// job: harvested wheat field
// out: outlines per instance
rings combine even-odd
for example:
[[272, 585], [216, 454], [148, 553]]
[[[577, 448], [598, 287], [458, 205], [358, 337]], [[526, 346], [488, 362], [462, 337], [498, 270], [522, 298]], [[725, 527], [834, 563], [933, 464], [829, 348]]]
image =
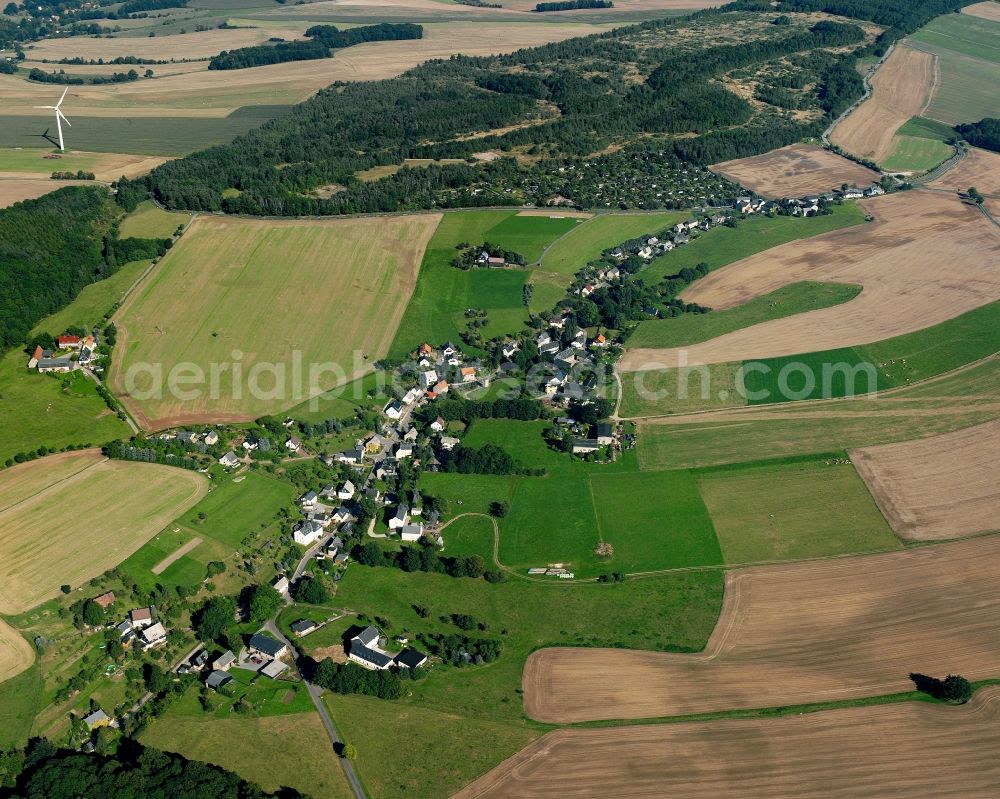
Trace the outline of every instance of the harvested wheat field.
[[832, 142], [852, 154], [880, 163], [892, 154], [895, 148], [895, 136], [898, 129], [912, 117], [921, 115], [929, 102], [934, 83], [934, 55], [898, 45], [872, 78], [873, 94], [836, 126], [831, 135]]
[[[0, 148], [0, 177], [31, 178], [48, 178], [53, 171], [82, 171], [94, 173], [96, 181], [115, 181], [123, 175], [130, 178], [142, 176], [169, 159], [163, 157], [114, 153], [98, 153], [72, 150], [56, 155], [51, 148], [20, 147], [16, 148]], [[58, 98], [58, 94], [50, 98], [54, 103]]]
[[818, 146], [803, 144], [793, 144], [762, 155], [715, 164], [710, 167], [712, 171], [740, 184], [767, 198], [797, 197], [810, 193], [826, 192], [840, 187], [844, 183], [866, 186], [878, 181], [879, 177], [876, 172]]
[[[439, 213], [334, 220], [276, 221], [200, 216], [117, 314], [120, 353], [111, 369], [111, 385], [146, 429], [212, 421], [244, 421], [283, 410], [372, 370], [374, 362], [386, 354], [416, 281], [424, 249], [441, 217]], [[171, 374], [181, 378], [176, 390], [169, 386]]]
[[57, 593], [61, 584], [77, 585], [121, 563], [175, 517], [196, 503], [207, 492], [208, 480], [194, 472], [160, 465], [107, 460], [95, 450], [59, 454], [12, 467], [0, 475], [0, 613], [10, 614], [24, 612]]
[[528, 658], [523, 677], [525, 713], [540, 722], [557, 723], [670, 716], [735, 709], [758, 708], [882, 695], [912, 689], [908, 674], [915, 672], [936, 676], [957, 672], [972, 680], [1000, 676], [1000, 627], [995, 623], [1000, 607], [1000, 535], [891, 553], [729, 571], [722, 613], [704, 652], [691, 655], [610, 649], [550, 648], [537, 651]]
[[1000, 3], [990, 0], [962, 8], [962, 13], [978, 17], [989, 20], [1000, 22]]
[[[76, 116], [134, 117], [138, 116], [223, 117], [246, 105], [298, 104], [335, 81], [366, 81], [393, 77], [429, 59], [447, 58], [454, 54], [481, 55], [509, 53], [521, 48], [607, 31], [613, 26], [566, 22], [541, 24], [456, 22], [424, 24], [424, 38], [418, 40], [371, 42], [338, 51], [333, 58], [285, 63], [238, 70], [209, 71], [202, 61], [197, 70], [129, 83], [71, 86], [65, 108], [71, 120]], [[39, 87], [21, 79], [0, 75], [0, 106], [5, 114], [37, 115]], [[198, 34], [148, 39], [81, 39], [98, 47], [107, 41], [128, 54], [140, 46], [144, 56], [170, 58], [156, 50], [147, 53], [146, 43], [180, 42]], [[212, 34], [239, 33], [265, 40], [273, 32], [264, 28], [208, 32]], [[44, 44], [73, 50], [78, 37], [49, 40]], [[197, 45], [210, 56], [234, 45]], [[295, 39], [286, 28], [276, 35]], [[193, 52], [189, 43], [183, 52]], [[303, 21], [303, 29], [312, 23]]]
[[34, 650], [30, 643], [14, 629], [0, 618], [0, 684], [29, 668], [34, 661]]
[[853, 450], [850, 456], [896, 534], [907, 540], [933, 540], [954, 538], [1000, 529], [1000, 421], [986, 424], [935, 437]]
[[932, 796], [936, 799], [984, 799], [1000, 793], [1000, 764], [994, 754], [1000, 745], [1000, 687], [982, 688], [968, 704], [960, 707], [914, 702], [842, 709], [773, 719], [720, 720], [679, 724], [590, 729], [561, 729], [549, 733], [455, 795], [455, 799], [579, 797], [600, 796], [657, 797], [771, 799], [903, 799]]
[[1000, 298], [1000, 270], [983, 267], [1000, 257], [1000, 232], [975, 208], [962, 203], [958, 197], [938, 192], [912, 191], [866, 201], [864, 207], [876, 221], [783, 245], [726, 266], [698, 281], [683, 293], [683, 299], [720, 310], [731, 308], [796, 281], [811, 280], [863, 285], [863, 292], [854, 299], [840, 305], [764, 322], [685, 348], [631, 350], [618, 364], [623, 372], [675, 367], [686, 357], [688, 364], [711, 364], [788, 355], [867, 344], [930, 327]]
[[59, 181], [35, 176], [21, 175], [14, 173], [0, 173], [0, 208], [4, 208], [24, 200], [34, 199], [68, 185], [80, 185], [78, 181]]
[[970, 148], [965, 158], [955, 166], [929, 185], [933, 187], [965, 192], [971, 187], [975, 187], [986, 196], [995, 198], [1000, 197], [1000, 154], [977, 148]]

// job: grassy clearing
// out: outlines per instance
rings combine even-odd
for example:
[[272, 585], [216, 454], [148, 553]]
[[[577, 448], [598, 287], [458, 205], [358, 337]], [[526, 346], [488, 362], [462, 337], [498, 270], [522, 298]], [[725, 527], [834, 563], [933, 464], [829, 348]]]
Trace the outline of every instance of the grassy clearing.
[[167, 751], [177, 752], [191, 759], [212, 763], [232, 771], [270, 791], [287, 786], [316, 797], [345, 798], [353, 796], [317, 714], [296, 713], [258, 718], [239, 718], [199, 720], [173, 713], [171, 709], [141, 735], [143, 743]]
[[727, 563], [734, 564], [764, 561], [785, 560], [900, 549], [903, 545], [893, 533], [853, 466], [836, 458], [811, 461], [710, 470], [698, 474], [697, 483], [709, 511]]
[[129, 237], [146, 238], [168, 238], [175, 232], [178, 227], [186, 224], [191, 218], [190, 214], [167, 211], [158, 207], [151, 201], [145, 201], [125, 217], [120, 226], [120, 237], [125, 238]]
[[838, 305], [854, 299], [862, 290], [862, 286], [807, 281], [791, 284], [731, 309], [703, 314], [686, 314], [679, 317], [642, 321], [628, 340], [629, 348], [664, 348], [686, 346], [706, 341], [724, 334], [767, 321]]
[[142, 274], [149, 265], [149, 261], [134, 261], [123, 265], [112, 276], [87, 286], [81, 292], [69, 305], [44, 319], [32, 330], [32, 335], [43, 332], [56, 336], [64, 332], [68, 327], [75, 326], [92, 327], [98, 324]]
[[96, 171], [104, 157], [99, 154], [90, 152], [64, 152], [59, 159], [44, 157], [58, 151], [51, 147], [44, 149], [33, 146], [29, 147], [0, 147], [0, 171], [15, 172], [35, 172], [41, 174], [49, 174], [54, 171]]
[[954, 154], [954, 149], [950, 146], [934, 139], [912, 136], [896, 135], [894, 152], [880, 165], [886, 170], [897, 172], [924, 172], [932, 169], [949, 158]]
[[[371, 717], [359, 711], [369, 703], [355, 698], [330, 697], [330, 706], [347, 739], [358, 748], [362, 778], [380, 795], [383, 786], [413, 785], [414, 795], [445, 795], [507, 757], [546, 728], [524, 718], [520, 693], [522, 668], [529, 652], [544, 645], [618, 646], [689, 651], [702, 649], [715, 623], [721, 603], [722, 574], [681, 574], [611, 585], [525, 582], [517, 579], [498, 585], [425, 573], [402, 574], [396, 569], [372, 569], [354, 566], [338, 585], [337, 602], [370, 616], [379, 615], [389, 621], [391, 631], [454, 632], [454, 626], [440, 623], [439, 615], [467, 612], [488, 625], [487, 635], [499, 637], [504, 647], [500, 658], [489, 665], [457, 669], [436, 664], [426, 679], [412, 684], [412, 694], [397, 702], [382, 702]], [[449, 745], [449, 741], [476, 740], [479, 732], [492, 742], [490, 747]], [[425, 605], [430, 611], [429, 619], [419, 619], [411, 605]], [[429, 757], [415, 757], [436, 740], [442, 742]], [[395, 747], [395, 757], [380, 757], [388, 745]]]
[[607, 214], [596, 216], [584, 222], [547, 250], [539, 265], [540, 269], [547, 272], [571, 276], [590, 261], [599, 257], [604, 250], [646, 233], [652, 234], [689, 217], [685, 212], [663, 212], [646, 214]]
[[638, 458], [641, 468], [651, 470], [687, 468], [846, 450], [850, 448], [922, 438], [972, 426], [1000, 417], [996, 401], [1000, 388], [1000, 361], [991, 360], [941, 379], [897, 391], [875, 399], [861, 399], [759, 409], [751, 416], [741, 413], [676, 424], [642, 423], [639, 435]]
[[[413, 704], [404, 706], [366, 697], [328, 694], [324, 699], [345, 741], [360, 745], [357, 766], [362, 778], [374, 796], [400, 795], [418, 797], [447, 796], [497, 765], [507, 753], [516, 752], [541, 735], [542, 731], [509, 722], [468, 718], [448, 712], [423, 708]], [[394, 731], [390, 737], [373, 735], [372, 730], [380, 727]], [[459, 751], [463, 758], [452, 756]]]
[[425, 342], [439, 344], [451, 340], [458, 341], [465, 326], [464, 311], [471, 307], [486, 309], [489, 314], [489, 323], [483, 330], [484, 338], [520, 331], [527, 318], [527, 309], [524, 304], [524, 286], [530, 272], [522, 269], [483, 269], [461, 270], [450, 265], [458, 253], [456, 246], [460, 243], [478, 244], [487, 241], [524, 254], [527, 258], [536, 257], [549, 242], [578, 222], [574, 219], [553, 220], [546, 217], [520, 216], [513, 210], [447, 212], [427, 246], [417, 283], [390, 349], [391, 355], [402, 355]]
[[[153, 428], [208, 419], [247, 419], [284, 410], [371, 368], [370, 363], [385, 354], [404, 306], [416, 280], [419, 260], [437, 219], [434, 214], [315, 222], [199, 218], [118, 314], [124, 339], [111, 383], [123, 394], [130, 363], [162, 364], [164, 375], [181, 362], [197, 365], [204, 378], [185, 385], [186, 400], [169, 392], [138, 400], [126, 399], [144, 423]], [[242, 363], [242, 378], [229, 371], [213, 398], [210, 387], [211, 364]], [[148, 393], [153, 381], [144, 373], [134, 391]], [[316, 371], [315, 363], [340, 366]], [[294, 357], [302, 358], [297, 373]]]
[[30, 734], [33, 720], [41, 704], [42, 682], [40, 667], [37, 663], [24, 672], [0, 684], [0, 748], [5, 749], [25, 744]]
[[229, 481], [221, 484], [181, 517], [181, 521], [203, 537], [207, 536], [232, 549], [240, 548], [242, 541], [258, 529], [267, 527], [280, 509], [291, 504], [297, 494], [293, 486], [259, 473], [249, 472], [240, 483]]
[[567, 275], [534, 270], [531, 274], [528, 281], [532, 289], [532, 294], [528, 309], [534, 314], [541, 314], [551, 310], [557, 304], [564, 300], [572, 279]]
[[793, 241], [814, 236], [864, 222], [864, 213], [854, 202], [848, 202], [833, 208], [832, 214], [801, 219], [787, 216], [753, 216], [738, 221], [738, 228], [718, 227], [706, 232], [692, 242], [657, 259], [638, 275], [647, 284], [654, 284], [686, 267], [694, 267], [704, 261], [711, 271], [759, 252]]
[[56, 450], [71, 445], [98, 445], [128, 435], [129, 427], [108, 410], [104, 402], [97, 394], [94, 384], [80, 372], [70, 376], [67, 388], [63, 388], [63, 376], [41, 375], [26, 368], [27, 356], [20, 351], [12, 351], [0, 357], [0, 464], [20, 452], [34, 451], [43, 446]]

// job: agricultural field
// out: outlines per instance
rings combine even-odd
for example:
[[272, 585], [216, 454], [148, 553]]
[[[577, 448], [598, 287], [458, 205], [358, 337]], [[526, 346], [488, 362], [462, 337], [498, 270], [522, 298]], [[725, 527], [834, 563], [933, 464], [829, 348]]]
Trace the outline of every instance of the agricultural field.
[[951, 125], [977, 121], [983, 117], [1000, 115], [1000, 101], [995, 90], [997, 67], [1000, 62], [1000, 20], [965, 13], [942, 15], [909, 37], [907, 41], [909, 46], [929, 53], [936, 59], [937, 77], [932, 96], [924, 115]]
[[31, 667], [35, 659], [34, 650], [31, 644], [13, 628], [0, 618], [0, 683], [7, 681]]
[[[406, 684], [413, 693], [395, 702], [336, 696], [327, 697], [335, 722], [358, 749], [362, 778], [375, 790], [403, 785], [421, 795], [448, 795], [520, 749], [546, 729], [525, 718], [519, 690], [525, 660], [536, 647], [558, 643], [585, 646], [635, 646], [663, 651], [696, 651], [703, 647], [720, 608], [722, 579], [718, 573], [683, 573], [610, 585], [564, 581], [543, 582], [512, 579], [500, 585], [427, 573], [401, 574], [398, 570], [354, 565], [338, 585], [337, 604], [387, 621], [386, 629], [412, 633], [453, 633], [457, 628], [438, 619], [442, 614], [467, 613], [486, 624], [489, 630], [479, 635], [500, 639], [501, 657], [486, 666], [461, 668], [437, 664], [423, 680]], [[476, 740], [479, 733], [492, 747], [449, 746], [452, 740]], [[428, 607], [430, 616], [424, 620], [414, 612], [413, 605]], [[440, 741], [432, 757], [420, 757], [434, 741]], [[377, 756], [393, 745], [396, 757]], [[379, 724], [367, 723], [366, 718], [379, 719]], [[400, 733], [386, 737], [387, 728]]]
[[524, 287], [529, 275], [528, 269], [458, 269], [450, 264], [459, 255], [458, 244], [478, 245], [486, 241], [523, 254], [529, 261], [538, 259], [551, 242], [582, 224], [577, 218], [565, 217], [556, 219], [510, 210], [447, 211], [427, 246], [418, 280], [390, 350], [392, 356], [401, 356], [425, 342], [439, 344], [450, 340], [458, 342], [465, 327], [465, 312], [469, 307], [487, 310], [488, 322], [481, 332], [484, 339], [521, 330], [528, 317], [528, 310], [524, 302]]
[[787, 285], [772, 292], [731, 308], [704, 314], [686, 314], [672, 318], [641, 321], [627, 341], [630, 348], [660, 348], [688, 346], [767, 321], [834, 306], [853, 300], [862, 290], [860, 286], [841, 283], [829, 283], [805, 281]]
[[[861, 285], [865, 288], [855, 300], [834, 307], [765, 322], [684, 349], [686, 363], [716, 363], [779, 357], [801, 352], [806, 341], [813, 350], [837, 349], [887, 340], [940, 324], [1000, 298], [1000, 280], [982, 272], [983, 259], [1000, 252], [1000, 234], [979, 212], [953, 197], [938, 193], [911, 191], [872, 200], [862, 205], [875, 219], [874, 224], [850, 228], [786, 245], [740, 261], [699, 280], [683, 293], [683, 299], [721, 310], [732, 308], [791, 283], [808, 279]], [[679, 362], [679, 350], [631, 350], [619, 364], [623, 372], [673, 367]], [[949, 263], [947, 273], [940, 270], [941, 263]]]
[[69, 376], [41, 375], [26, 368], [27, 356], [21, 350], [14, 350], [0, 356], [0, 464], [20, 453], [36, 451], [43, 446], [53, 450], [73, 445], [99, 445], [127, 435], [130, 428], [109, 410], [97, 393], [94, 383], [80, 372]]
[[626, 789], [631, 796], [681, 795], [694, 799], [739, 795], [751, 799], [831, 799], [877, 795], [886, 799], [906, 799], [919, 795], [953, 799], [989, 795], [1000, 776], [992, 755], [999, 743], [1000, 688], [982, 687], [967, 706], [957, 708], [917, 701], [840, 709], [769, 719], [722, 719], [678, 724], [553, 731], [455, 795], [456, 799], [516, 796], [531, 799], [562, 795], [612, 795]]
[[[107, 460], [93, 450], [56, 455], [0, 471], [0, 484], [4, 498], [0, 511], [0, 578], [0, 612], [20, 613], [57, 594], [61, 584], [75, 585], [121, 563], [179, 512], [194, 504], [207, 490], [207, 481], [200, 475], [184, 470], [151, 464]], [[41, 544], [37, 541], [37, 529], [50, 530]], [[129, 497], [129, 503], [114, 503], [113, 497]]]
[[879, 696], [912, 689], [909, 673], [939, 675], [959, 673], [972, 680], [996, 676], [995, 652], [1000, 636], [993, 621], [1000, 603], [1000, 589], [994, 577], [1000, 562], [1000, 536], [888, 553], [727, 571], [724, 606], [711, 640], [701, 654], [685, 655], [611, 649], [546, 648], [530, 655], [523, 679], [525, 713], [546, 724], [611, 719], [650, 718]]
[[939, 435], [983, 423], [1000, 417], [1000, 361], [993, 357], [941, 377], [911, 386], [880, 393], [876, 398], [837, 399], [787, 405], [745, 407], [686, 416], [665, 416], [639, 423], [638, 461], [643, 470], [690, 468], [846, 450]]
[[44, 150], [38, 142], [29, 146], [25, 142], [24, 146], [0, 148], [0, 173], [35, 173], [46, 176], [55, 171], [79, 171], [92, 172], [97, 180], [113, 181], [123, 176], [136, 177], [145, 174], [164, 162], [165, 158], [98, 152], [83, 152], [72, 150], [62, 153], [55, 152], [51, 146]]
[[145, 201], [125, 217], [120, 226], [119, 234], [123, 238], [133, 237], [142, 238], [169, 238], [174, 234], [178, 227], [184, 226], [191, 221], [191, 214], [174, 212], [164, 210], [158, 207], [151, 201]]
[[945, 142], [956, 135], [953, 129], [941, 123], [921, 117], [914, 117], [899, 128], [894, 144], [893, 152], [881, 162], [884, 170], [898, 172], [923, 172], [931, 170], [954, 155], [955, 149]]
[[930, 438], [853, 450], [850, 455], [879, 506], [899, 536], [907, 540], [933, 540], [955, 538], [995, 530], [1000, 526], [996, 514], [999, 499], [996, 469], [1000, 459], [1000, 422], [989, 423]]
[[977, 148], [970, 148], [965, 158], [955, 166], [930, 184], [933, 188], [941, 188], [964, 192], [974, 186], [988, 198], [995, 200], [1000, 194], [1000, 154]]
[[[245, 420], [286, 409], [370, 370], [372, 362], [385, 355], [417, 276], [423, 250], [440, 216], [428, 215], [308, 222], [199, 218], [118, 313], [119, 343], [110, 383], [147, 429], [210, 420]], [[148, 396], [156, 376], [147, 371], [148, 384], [128, 382], [129, 369], [135, 364], [161, 368], [164, 379], [180, 363], [186, 371], [201, 370], [202, 380], [180, 384], [181, 391]], [[247, 381], [232, 375], [212, 389], [208, 377], [214, 364], [228, 364], [241, 363]]]
[[897, 46], [871, 79], [873, 94], [836, 126], [831, 135], [832, 142], [851, 154], [882, 164], [891, 156], [899, 159], [897, 131], [910, 119], [922, 115], [926, 109], [935, 86], [935, 61], [933, 55], [903, 46]]
[[54, 180], [42, 178], [5, 175], [0, 174], [0, 208], [4, 208], [24, 200], [35, 199], [65, 186], [79, 185], [77, 181], [68, 181]]
[[726, 178], [749, 188], [761, 196], [769, 198], [800, 197], [810, 193], [822, 193], [838, 188], [844, 183], [866, 186], [878, 181], [879, 177], [876, 172], [815, 145], [795, 144], [757, 156], [715, 164], [710, 169]]
[[727, 564], [734, 565], [762, 562], [792, 560], [897, 549], [901, 547], [852, 465], [834, 454], [825, 458], [801, 459], [706, 470], [697, 473], [697, 486], [711, 516]]

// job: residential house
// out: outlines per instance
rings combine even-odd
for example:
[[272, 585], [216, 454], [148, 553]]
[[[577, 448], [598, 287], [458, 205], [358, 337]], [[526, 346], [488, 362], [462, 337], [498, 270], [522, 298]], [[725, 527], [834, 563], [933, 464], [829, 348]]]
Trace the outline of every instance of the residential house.
[[604, 334], [599, 333], [591, 342], [590, 346], [593, 348], [604, 348], [607, 344], [607, 340]]
[[132, 627], [137, 630], [149, 626], [153, 624], [153, 620], [151, 608], [146, 607], [132, 610], [129, 614], [129, 621]]
[[563, 350], [556, 354], [554, 361], [556, 366], [564, 370], [569, 370], [577, 361], [577, 356], [572, 347]]
[[403, 412], [403, 405], [397, 400], [391, 400], [383, 409], [384, 414], [389, 418], [393, 420], [398, 420], [401, 416]]
[[101, 608], [106, 610], [107, 608], [115, 603], [116, 599], [115, 595], [113, 591], [109, 591], [95, 598], [94, 600]]
[[428, 396], [432, 398], [432, 399], [448, 393], [450, 387], [447, 381], [441, 380], [433, 386], [432, 390], [428, 392]]
[[540, 333], [536, 339], [536, 343], [537, 347], [541, 348], [546, 345], [552, 341], [551, 335], [547, 332], [543, 331], [544, 332]]
[[289, 591], [290, 585], [288, 578], [284, 575], [279, 575], [273, 579], [271, 585], [280, 594], [287, 595]]
[[582, 349], [586, 346], [587, 337], [586, 330], [580, 329], [574, 337], [570, 345], [571, 348], [578, 349]]
[[219, 437], [217, 431], [213, 430], [208, 430], [210, 431], [205, 432], [203, 440], [206, 445], [212, 446], [218, 443]]
[[162, 623], [158, 622], [143, 629], [139, 636], [143, 644], [143, 649], [148, 650], [165, 643], [167, 639], [167, 633]]
[[311, 620], [303, 619], [292, 624], [290, 628], [295, 635], [299, 637], [303, 637], [318, 628], [317, 623]]
[[298, 452], [302, 447], [302, 443], [300, 439], [294, 436], [288, 438], [285, 444], [286, 449], [293, 452]]
[[318, 496], [317, 491], [311, 490], [307, 492], [300, 498], [299, 503], [302, 508], [314, 508], [318, 500]]
[[446, 427], [447, 423], [442, 417], [438, 416], [430, 425], [430, 429], [434, 432], [439, 433], [443, 431]]
[[383, 670], [389, 668], [393, 662], [392, 658], [381, 649], [381, 636], [377, 628], [369, 626], [352, 638], [348, 645], [348, 658], [371, 670]]
[[355, 485], [352, 481], [348, 480], [339, 487], [336, 495], [338, 500], [346, 501], [352, 499], [357, 492], [357, 489]]
[[404, 505], [400, 503], [397, 507], [393, 515], [388, 522], [388, 526], [390, 530], [396, 530], [400, 529], [409, 523], [410, 517], [408, 508]]
[[449, 342], [445, 344], [442, 350], [442, 355], [445, 359], [450, 358], [460, 353], [460, 351], [453, 343]]
[[80, 337], [73, 335], [62, 335], [57, 338], [57, 344], [58, 350], [77, 349], [81, 348], [82, 341]]
[[307, 520], [298, 523], [293, 530], [293, 538], [296, 544], [304, 546], [310, 546], [321, 538], [324, 532], [323, 526], [315, 521]]
[[414, 669], [419, 668], [426, 664], [428, 659], [426, 655], [418, 650], [407, 648], [398, 654], [394, 659], [396, 665], [402, 668]]
[[346, 523], [352, 518], [350, 511], [346, 507], [342, 506], [336, 509], [331, 515], [330, 522], [334, 523], [338, 525]]
[[422, 396], [423, 390], [416, 388], [412, 388], [406, 393], [402, 399], [402, 403], [405, 405], [410, 405], [417, 401]]
[[438, 382], [439, 378], [437, 373], [435, 370], [431, 369], [421, 373], [419, 377], [419, 383], [422, 388], [427, 389], [431, 388]]
[[456, 437], [442, 436], [440, 439], [440, 445], [443, 450], [450, 451], [454, 449], [460, 442], [460, 439]]
[[561, 349], [561, 344], [557, 341], [551, 341], [539, 348], [540, 355], [553, 355]]
[[111, 722], [110, 718], [102, 709], [98, 709], [83, 719], [84, 724], [92, 731], [99, 728], [109, 726]]
[[474, 382], [476, 379], [476, 371], [475, 367], [468, 366], [470, 367], [463, 367], [459, 369], [459, 382], [464, 383]]
[[206, 686], [216, 691], [233, 681], [233, 677], [225, 671], [217, 670], [212, 670], [206, 678]]
[[407, 542], [414, 542], [418, 541], [422, 538], [424, 530], [423, 524], [418, 523], [414, 524], [406, 524], [399, 528], [401, 540]]
[[30, 369], [36, 368], [39, 361], [43, 359], [51, 356], [51, 352], [45, 351], [40, 345], [36, 345], [35, 349], [32, 355], [29, 359], [27, 367]]
[[433, 356], [435, 353], [434, 348], [428, 343], [424, 343], [419, 347], [418, 351], [419, 355], [424, 356]]
[[409, 442], [401, 442], [397, 447], [395, 453], [395, 457], [397, 461], [412, 457], [413, 453], [413, 445]]
[[59, 373], [64, 373], [74, 371], [78, 368], [78, 363], [68, 358], [42, 358], [37, 361], [37, 371], [40, 373], [48, 373], [52, 372]]
[[574, 438], [572, 445], [572, 452], [575, 454], [589, 454], [597, 451], [601, 448], [596, 439]]
[[286, 645], [270, 636], [259, 632], [253, 635], [248, 644], [248, 649], [251, 654], [263, 655], [275, 659], [280, 658], [288, 652]]
[[260, 669], [260, 673], [271, 679], [276, 679], [289, 668], [288, 664], [276, 659], [268, 663], [262, 668]]
[[518, 343], [515, 341], [507, 341], [502, 346], [501, 351], [504, 358], [509, 359], [518, 351], [519, 347]]
[[410, 443], [415, 443], [419, 435], [418, 431], [416, 427], [410, 426], [402, 436], [403, 440]]
[[219, 459], [219, 463], [225, 467], [229, 468], [234, 467], [239, 464], [239, 459], [234, 451], [229, 451]]
[[346, 450], [334, 456], [334, 461], [348, 465], [359, 465], [363, 462], [364, 452], [359, 447], [352, 450]]
[[212, 669], [215, 671], [219, 671], [226, 672], [236, 663], [236, 656], [231, 650], [227, 650], [212, 663]]
[[598, 444], [602, 446], [612, 445], [614, 439], [614, 428], [612, 424], [608, 423], [601, 423], [596, 426], [596, 439]]

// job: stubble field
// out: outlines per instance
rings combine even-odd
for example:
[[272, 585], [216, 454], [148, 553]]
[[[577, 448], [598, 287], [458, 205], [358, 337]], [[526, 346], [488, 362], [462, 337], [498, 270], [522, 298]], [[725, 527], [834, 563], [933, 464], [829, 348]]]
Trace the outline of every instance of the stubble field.
[[[371, 370], [375, 361], [386, 354], [414, 286], [424, 249], [441, 216], [434, 214], [324, 221], [282, 221], [199, 218], [117, 314], [120, 354], [112, 370], [111, 385], [146, 429], [211, 420], [242, 421], [282, 410]], [[165, 378], [180, 363], [201, 371], [204, 379], [179, 386], [183, 391], [168, 390]], [[343, 372], [332, 369], [312, 374], [311, 364], [337, 364]], [[212, 368], [227, 369], [217, 372], [217, 392], [211, 388]], [[132, 367], [144, 371], [134, 380], [128, 378]], [[158, 368], [164, 377], [162, 384], [153, 373]], [[158, 383], [164, 388], [158, 395], [153, 388]]]
[[783, 356], [869, 344], [931, 327], [1000, 298], [1000, 275], [982, 266], [1000, 252], [1000, 234], [978, 211], [945, 194], [913, 191], [867, 201], [864, 205], [876, 222], [785, 245], [727, 266], [694, 283], [682, 298], [719, 310], [733, 308], [796, 281], [811, 280], [863, 285], [863, 290], [857, 298], [836, 306], [765, 322], [684, 348], [630, 350], [618, 364], [622, 372], [672, 368], [680, 363], [711, 364]]
[[79, 185], [78, 181], [60, 181], [37, 177], [6, 175], [0, 174], [0, 208], [4, 208], [19, 202], [30, 199], [35, 199], [65, 186]]
[[13, 628], [0, 618], [0, 683], [4, 682], [29, 668], [34, 661], [34, 650], [30, 643]]
[[1000, 528], [997, 510], [1000, 506], [1000, 476], [997, 472], [1000, 461], [1000, 422], [990, 423], [935, 437], [854, 450], [851, 456], [879, 506], [897, 534], [908, 540], [935, 540], [961, 537]]
[[910, 118], [921, 115], [928, 105], [934, 87], [935, 55], [898, 45], [890, 56], [876, 72], [871, 82], [873, 94], [836, 127], [831, 136], [833, 143], [855, 155], [880, 163], [889, 157], [895, 149], [897, 132]]
[[706, 649], [696, 656], [607, 649], [551, 648], [533, 652], [526, 665], [523, 680], [525, 713], [540, 722], [565, 723], [611, 719], [648, 718], [877, 696], [911, 689], [910, 672], [938, 676], [957, 672], [972, 680], [998, 676], [996, 656], [1000, 635], [994, 620], [1000, 607], [1000, 584], [995, 580], [1000, 563], [1000, 537], [995, 536], [893, 553], [736, 570], [727, 574], [724, 607]]
[[646, 797], [683, 796], [687, 799], [715, 799], [723, 795], [760, 799], [909, 799], [916, 796], [933, 796], [937, 799], [964, 799], [993, 796], [1000, 779], [995, 752], [1000, 743], [1000, 687], [982, 688], [968, 705], [955, 707], [917, 702], [842, 709], [774, 719], [720, 720], [680, 724], [552, 731], [455, 795], [455, 799], [484, 799], [488, 797], [615, 796]]
[[749, 188], [761, 196], [770, 198], [797, 197], [810, 193], [828, 192], [846, 183], [867, 186], [879, 179], [876, 172], [815, 145], [793, 144], [762, 155], [720, 163], [711, 166], [712, 171]]
[[0, 473], [0, 594], [0, 613], [22, 613], [57, 593], [61, 584], [75, 586], [122, 562], [174, 517], [185, 510], [207, 492], [208, 483], [201, 475], [185, 470], [151, 464], [106, 460], [96, 451], [81, 451], [48, 457], [16, 466]]

